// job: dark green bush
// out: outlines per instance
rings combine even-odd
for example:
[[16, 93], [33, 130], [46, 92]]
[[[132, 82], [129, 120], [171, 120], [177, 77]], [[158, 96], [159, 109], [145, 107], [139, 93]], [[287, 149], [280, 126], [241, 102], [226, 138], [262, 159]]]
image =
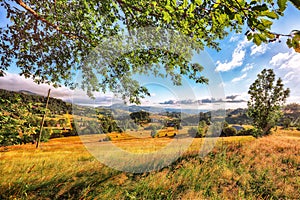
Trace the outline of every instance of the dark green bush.
[[221, 137], [236, 136], [237, 134], [237, 130], [235, 128], [231, 127], [226, 127], [222, 130]]
[[238, 131], [237, 135], [242, 136], [248, 136], [253, 135], [253, 129], [244, 129], [239, 131]]

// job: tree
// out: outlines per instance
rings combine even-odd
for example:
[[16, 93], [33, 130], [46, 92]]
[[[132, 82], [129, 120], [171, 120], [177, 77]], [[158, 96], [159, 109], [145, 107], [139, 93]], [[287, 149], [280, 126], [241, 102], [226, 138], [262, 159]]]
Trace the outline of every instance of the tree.
[[199, 123], [197, 129], [196, 127], [192, 127], [189, 129], [188, 130], [188, 134], [193, 137], [199, 138], [206, 137], [207, 131], [208, 133], [208, 128], [209, 128], [205, 121], [203, 120], [202, 119]]
[[[287, 45], [299, 52], [300, 31], [294, 31], [287, 35], [270, 32], [273, 21], [283, 16], [288, 2], [292, 3], [296, 8], [300, 9], [300, 4], [298, 0], [250, 0], [214, 0], [172, 0], [162, 1], [156, 0], [150, 1], [128, 0], [83, 0], [73, 1], [57, 0], [53, 1], [39, 0], [0, 0], [0, 6], [5, 9], [10, 23], [0, 29], [0, 75], [4, 75], [5, 72], [14, 62], [21, 71], [21, 75], [32, 78], [38, 83], [51, 83], [57, 86], [63, 84], [73, 88], [78, 86], [73, 80], [74, 76], [73, 72], [82, 71], [83, 77], [80, 86], [91, 96], [93, 91], [105, 91], [109, 89], [113, 92], [123, 94], [122, 98], [129, 98], [129, 101], [139, 103], [141, 98], [149, 94], [148, 90], [133, 79], [133, 74], [146, 74], [151, 73], [157, 76], [169, 76], [175, 85], [181, 85], [181, 77], [185, 75], [198, 83], [208, 83], [207, 79], [200, 74], [203, 68], [196, 63], [191, 63], [192, 58], [187, 48], [198, 52], [206, 46], [220, 50], [218, 41], [224, 39], [230, 31], [241, 33], [245, 24], [247, 28], [245, 35], [256, 44], [278, 41], [280, 37], [285, 36], [289, 37]], [[108, 53], [114, 55], [116, 49], [123, 53], [111, 59], [91, 60], [90, 66], [86, 63], [91, 52], [95, 48], [104, 55]], [[192, 41], [184, 41], [180, 44], [176, 43], [176, 48], [182, 49], [178, 54], [170, 49], [156, 48], [157, 43], [169, 45], [183, 35]], [[124, 44], [118, 40], [105, 42], [111, 36], [126, 41], [131, 39], [132, 43]], [[153, 31], [149, 33], [136, 31], [141, 27], [153, 27]], [[99, 45], [111, 47], [111, 52], [98, 48]], [[132, 48], [137, 40], [142, 42], [138, 46], [144, 48]], [[164, 36], [157, 42], [156, 33]], [[165, 36], [173, 39], [169, 44]], [[164, 30], [173, 30], [168, 35]], [[162, 66], [164, 73], [157, 68]], [[138, 40], [144, 37], [148, 39]]]
[[221, 137], [223, 137], [236, 136], [237, 134], [237, 130], [233, 127], [232, 127], [226, 126], [228, 127], [224, 127], [222, 130]]
[[130, 118], [137, 124], [141, 124], [145, 123], [146, 124], [150, 122], [151, 122], [150, 113], [145, 111], [137, 111], [139, 112], [134, 112], [130, 113]]
[[271, 129], [275, 126], [279, 119], [282, 115], [281, 108], [286, 99], [289, 95], [290, 91], [289, 88], [285, 89], [281, 79], [275, 80], [275, 75], [272, 69], [264, 69], [258, 76], [254, 83], [250, 87], [248, 93], [250, 95], [250, 99], [248, 102], [248, 115], [253, 121], [253, 125], [264, 135], [269, 134]]
[[204, 120], [200, 121], [198, 127], [198, 131], [196, 137], [201, 137], [201, 138], [206, 136], [206, 135], [208, 131], [208, 126], [206, 122], [207, 121], [202, 121]]
[[31, 112], [31, 104], [24, 104], [21, 99], [17, 97], [11, 100], [4, 99], [0, 97], [0, 146], [3, 146], [19, 144], [31, 142], [33, 141], [33, 135], [36, 134], [37, 129], [40, 122]]

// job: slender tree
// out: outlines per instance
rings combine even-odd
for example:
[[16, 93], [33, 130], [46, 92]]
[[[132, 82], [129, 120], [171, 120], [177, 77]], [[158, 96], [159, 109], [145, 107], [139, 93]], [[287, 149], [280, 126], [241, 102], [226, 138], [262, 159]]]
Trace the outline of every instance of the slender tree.
[[252, 120], [255, 127], [260, 131], [262, 135], [266, 135], [270, 133], [271, 128], [275, 126], [282, 114], [281, 108], [283, 105], [290, 92], [289, 88], [285, 89], [281, 79], [275, 80], [275, 75], [272, 69], [265, 69], [259, 74], [258, 74], [257, 78], [254, 83], [250, 87], [248, 93], [250, 95], [250, 99], [248, 102], [248, 115]]

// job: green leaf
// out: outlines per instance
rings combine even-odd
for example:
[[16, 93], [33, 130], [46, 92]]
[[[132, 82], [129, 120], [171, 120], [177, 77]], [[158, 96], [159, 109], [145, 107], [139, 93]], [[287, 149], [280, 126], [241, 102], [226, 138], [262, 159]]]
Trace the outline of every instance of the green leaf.
[[163, 20], [169, 23], [171, 21], [171, 17], [168, 12], [164, 11], [162, 12], [163, 14]]
[[256, 45], [260, 46], [262, 42], [260, 37], [259, 34], [254, 34], [253, 37], [253, 41]]
[[287, 5], [287, 0], [278, 0], [277, 3], [279, 7], [279, 10], [282, 12], [286, 9]]
[[153, 1], [152, 4], [154, 7], [157, 5], [157, 2]]
[[267, 16], [269, 18], [274, 19], [278, 19], [279, 18], [278, 14], [276, 14], [273, 10], [272, 12], [268, 11], [263, 12], [262, 13], [261, 12], [262, 16]]
[[200, 6], [202, 4], [202, 0], [195, 0], [196, 5]]
[[235, 20], [240, 24], [243, 24], [243, 20], [241, 15], [237, 14], [235, 15], [234, 16]]
[[268, 9], [267, 5], [265, 4], [261, 4], [263, 5], [260, 5], [252, 7], [252, 10], [255, 11], [267, 11]]
[[261, 19], [262, 24], [266, 27], [270, 28], [273, 23], [272, 21], [265, 19]]
[[256, 0], [252, 0], [250, 4], [251, 5], [257, 4], [257, 1]]
[[291, 48], [293, 47], [292, 43], [292, 39], [290, 38], [288, 38], [286, 43], [290, 49]]
[[165, 8], [170, 12], [174, 12], [174, 10], [172, 6], [166, 5]]
[[183, 8], [186, 8], [188, 5], [188, 0], [183, 0]]

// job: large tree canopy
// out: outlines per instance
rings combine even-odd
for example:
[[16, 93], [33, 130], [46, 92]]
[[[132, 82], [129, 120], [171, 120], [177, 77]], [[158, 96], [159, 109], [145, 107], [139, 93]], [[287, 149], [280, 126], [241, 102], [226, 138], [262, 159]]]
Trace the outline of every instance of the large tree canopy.
[[[120, 36], [126, 33], [134, 40], [141, 35], [135, 31], [141, 27], [154, 27], [159, 34], [163, 34], [162, 30], [171, 30], [188, 38], [187, 46], [191, 49], [197, 51], [202, 50], [205, 46], [219, 50], [218, 41], [224, 39], [231, 30], [240, 33], [245, 25], [249, 28], [244, 34], [257, 45], [278, 40], [282, 36], [288, 36], [287, 45], [299, 52], [299, 46], [300, 35], [299, 31], [293, 31], [288, 35], [271, 32], [272, 20], [283, 17], [288, 1], [300, 10], [299, 0], [181, 0], [154, 1], [126, 0], [70, 0], [56, 0], [52, 1], [38, 0], [18, 0], [10, 1], [0, 0], [0, 4], [7, 12], [7, 17], [11, 22], [5, 27], [0, 28], [0, 54], [1, 58], [0, 65], [0, 76], [15, 62], [24, 77], [31, 77], [38, 83], [48, 82], [57, 85], [63, 84], [67, 86], [74, 86], [73, 75], [75, 71], [81, 70], [83, 74], [85, 83], [81, 86], [89, 92], [109, 89], [115, 92], [120, 92], [132, 102], [139, 102], [139, 98], [148, 93], [147, 89], [139, 85], [131, 76], [136, 73], [141, 74], [152, 73], [156, 75], [169, 76], [175, 84], [180, 84], [180, 76], [185, 75], [199, 83], [205, 83], [209, 81], [198, 73], [204, 68], [191, 62], [191, 55], [181, 55], [184, 49], [183, 44], [179, 53], [165, 48], [156, 48], [163, 41], [156, 41], [151, 43], [139, 44], [144, 48], [131, 49], [121, 44], [116, 43], [118, 49], [126, 48], [120, 56], [108, 61], [103, 60], [100, 62], [102, 69], [97, 71], [101, 78], [97, 78], [94, 68], [87, 67], [85, 61], [90, 55], [91, 51], [103, 43], [106, 38]], [[166, 70], [163, 74], [157, 69], [159, 65]], [[100, 53], [105, 56], [105, 51]], [[172, 41], [177, 41], [175, 37]]]

